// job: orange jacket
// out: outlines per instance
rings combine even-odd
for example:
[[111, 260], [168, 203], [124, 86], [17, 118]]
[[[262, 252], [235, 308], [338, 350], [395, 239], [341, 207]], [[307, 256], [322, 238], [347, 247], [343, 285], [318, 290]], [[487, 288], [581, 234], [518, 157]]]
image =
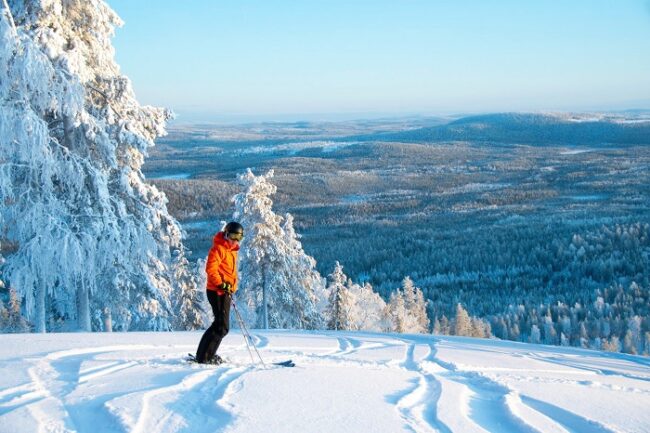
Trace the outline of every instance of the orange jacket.
[[224, 237], [223, 232], [218, 232], [213, 239], [213, 245], [209, 251], [206, 264], [207, 282], [206, 289], [215, 291], [222, 296], [225, 292], [216, 288], [225, 281], [232, 285], [232, 292], [236, 292], [238, 279], [237, 272], [237, 257], [239, 248], [238, 244], [230, 245]]

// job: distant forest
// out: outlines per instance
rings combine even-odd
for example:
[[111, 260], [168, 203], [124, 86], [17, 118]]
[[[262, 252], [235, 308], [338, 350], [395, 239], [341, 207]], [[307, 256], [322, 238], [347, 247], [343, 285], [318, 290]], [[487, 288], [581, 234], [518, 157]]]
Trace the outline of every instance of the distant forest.
[[[356, 283], [369, 283], [386, 301], [408, 275], [426, 296], [431, 324], [453, 319], [460, 302], [470, 315], [488, 320], [496, 337], [514, 340], [576, 345], [637, 353], [650, 351], [650, 149], [648, 142], [650, 122], [618, 117], [592, 120], [509, 114], [461, 119], [443, 124], [437, 118], [432, 126], [407, 124], [395, 133], [374, 125], [372, 134], [348, 136], [337, 132], [337, 125], [318, 125], [318, 143], [300, 141], [310, 134], [309, 124], [296, 129], [276, 125], [266, 136], [258, 131], [256, 142], [193, 137], [192, 145], [186, 145], [181, 131], [155, 152], [148, 168], [158, 179], [152, 181], [168, 194], [170, 211], [182, 220], [194, 257], [202, 257], [219, 220], [228, 220], [232, 211], [228, 200], [237, 190], [232, 177], [249, 166], [258, 172], [274, 167], [278, 191], [274, 199], [275, 211], [292, 213], [305, 250], [316, 259], [321, 276], [330, 274], [337, 260]], [[322, 137], [328, 128], [333, 132], [331, 142]], [[365, 129], [347, 124], [343, 129], [357, 131]], [[175, 173], [183, 173], [187, 179], [172, 179]]]

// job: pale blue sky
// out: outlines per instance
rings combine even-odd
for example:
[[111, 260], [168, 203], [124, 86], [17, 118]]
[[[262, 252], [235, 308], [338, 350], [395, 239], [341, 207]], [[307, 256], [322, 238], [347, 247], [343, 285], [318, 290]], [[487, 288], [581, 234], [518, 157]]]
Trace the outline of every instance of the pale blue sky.
[[122, 71], [131, 78], [140, 102], [170, 107], [180, 114], [179, 120], [265, 119], [270, 120], [417, 114], [429, 115], [465, 112], [601, 110], [650, 107], [650, 2], [646, 0], [294, 0], [203, 0], [173, 1], [107, 0], [125, 22], [113, 41]]

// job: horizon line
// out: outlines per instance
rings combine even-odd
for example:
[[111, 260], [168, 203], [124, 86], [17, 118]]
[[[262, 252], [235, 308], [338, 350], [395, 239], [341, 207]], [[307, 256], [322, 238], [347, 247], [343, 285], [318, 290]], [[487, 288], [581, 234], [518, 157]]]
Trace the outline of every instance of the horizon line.
[[644, 107], [574, 110], [551, 109], [521, 110], [458, 111], [440, 112], [435, 113], [431, 112], [347, 112], [281, 113], [273, 114], [267, 113], [251, 114], [215, 113], [199, 111], [194, 112], [184, 110], [174, 111], [176, 116], [168, 122], [168, 125], [190, 125], [194, 124], [237, 125], [264, 123], [335, 123], [340, 122], [396, 120], [446, 118], [455, 119], [472, 116], [512, 113], [521, 114], [610, 114], [614, 115], [629, 114], [650, 114], [650, 106]]

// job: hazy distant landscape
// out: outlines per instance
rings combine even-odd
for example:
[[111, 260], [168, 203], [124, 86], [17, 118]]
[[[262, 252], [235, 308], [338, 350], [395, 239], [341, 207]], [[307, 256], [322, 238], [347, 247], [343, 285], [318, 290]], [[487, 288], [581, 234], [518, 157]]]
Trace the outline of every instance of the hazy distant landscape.
[[278, 192], [273, 202], [276, 213], [292, 213], [306, 251], [317, 259], [320, 274], [329, 275], [337, 259], [354, 281], [367, 281], [386, 298], [408, 274], [430, 299], [431, 318], [450, 313], [456, 302], [462, 302], [473, 315], [487, 315], [504, 310], [509, 303], [533, 305], [545, 302], [593, 303], [599, 290], [636, 283], [647, 288], [650, 284], [650, 112], [639, 111], [622, 113], [576, 115], [502, 114], [456, 118], [423, 118], [332, 123], [277, 123], [230, 126], [193, 125], [172, 128], [170, 135], [158, 141], [144, 167], [147, 178], [168, 193], [170, 211], [182, 222], [194, 258], [204, 257], [220, 220], [228, 220], [233, 213], [229, 198], [239, 191], [235, 175], [250, 167], [257, 175], [274, 168]]

